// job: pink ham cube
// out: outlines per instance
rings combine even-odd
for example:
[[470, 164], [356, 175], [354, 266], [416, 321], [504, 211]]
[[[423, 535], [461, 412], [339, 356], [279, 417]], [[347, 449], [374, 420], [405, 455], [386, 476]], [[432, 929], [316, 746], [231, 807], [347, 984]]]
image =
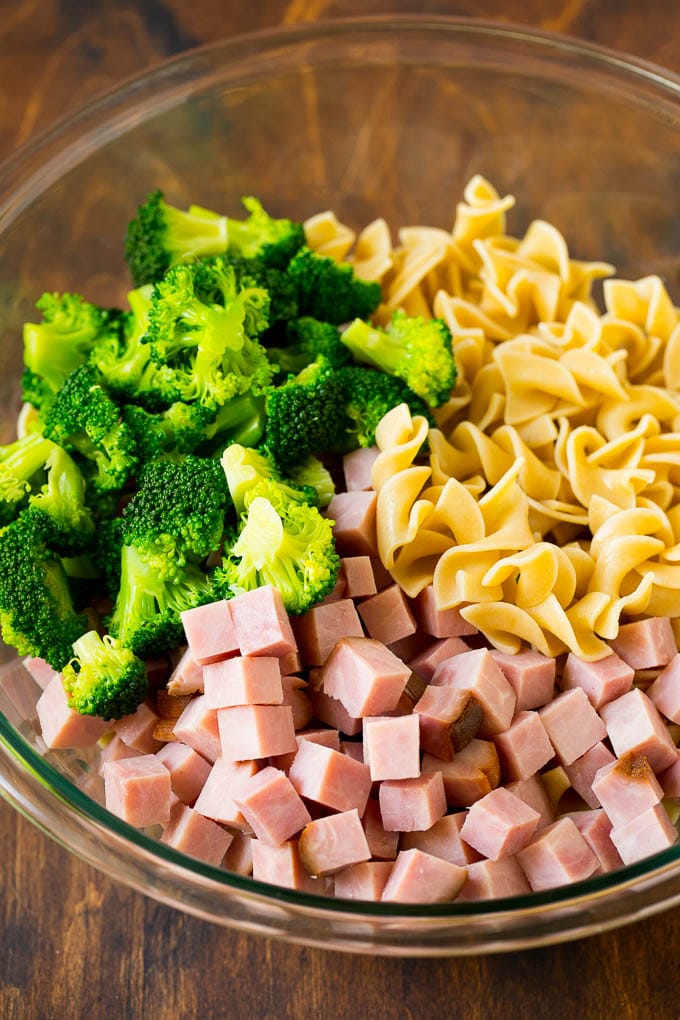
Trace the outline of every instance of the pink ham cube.
[[286, 705], [251, 705], [217, 709], [217, 718], [222, 756], [235, 761], [264, 758], [288, 753], [297, 749], [292, 709]]
[[421, 775], [416, 779], [388, 780], [381, 782], [379, 789], [379, 805], [384, 828], [388, 831], [406, 832], [427, 830], [446, 813], [446, 798], [441, 771]]
[[462, 867], [480, 859], [480, 854], [461, 837], [461, 830], [466, 818], [466, 812], [462, 811], [443, 816], [429, 829], [423, 832], [402, 833], [399, 847], [404, 850], [417, 848], [428, 854], [441, 858]]
[[554, 756], [554, 751], [538, 711], [526, 710], [518, 713], [508, 729], [498, 734], [494, 738], [504, 776], [511, 781], [526, 779], [539, 772]]
[[642, 814], [618, 826], [613, 827], [610, 836], [624, 864], [632, 864], [675, 844], [678, 839], [678, 831], [672, 823], [663, 805], [657, 804]]
[[98, 771], [100, 775], [103, 775], [103, 766], [108, 761], [116, 761], [124, 758], [140, 756], [143, 753], [128, 747], [116, 734], [112, 733], [107, 735], [104, 746], [100, 746]]
[[352, 718], [384, 714], [395, 709], [404, 690], [411, 673], [410, 669], [379, 641], [361, 637], [347, 637], [337, 643], [320, 673], [317, 685], [326, 695], [338, 699]]
[[289, 779], [300, 796], [338, 811], [357, 809], [360, 815], [364, 812], [371, 788], [372, 782], [369, 767], [330, 747], [309, 741], [301, 741], [294, 761], [289, 770]]
[[382, 642], [387, 645], [400, 640], [416, 633], [417, 627], [415, 618], [404, 593], [397, 584], [392, 584], [375, 595], [360, 602], [358, 606], [359, 615], [370, 637]]
[[441, 772], [448, 806], [455, 808], [466, 807], [477, 801], [499, 785], [500, 781], [500, 767], [498, 753], [493, 742], [473, 739], [463, 750], [455, 754], [452, 762], [446, 762], [427, 753], [423, 757], [421, 764], [421, 773]]
[[239, 656], [208, 664], [203, 669], [206, 704], [211, 708], [222, 708], [249, 705], [280, 705], [283, 701], [283, 691], [278, 658], [266, 656]]
[[458, 897], [459, 901], [473, 901], [494, 899], [525, 895], [531, 891], [528, 881], [516, 857], [504, 857], [497, 860], [482, 860], [471, 863], [467, 869], [467, 879]]
[[370, 859], [370, 852], [358, 811], [351, 809], [311, 821], [302, 831], [298, 842], [300, 858], [305, 869], [311, 876], [323, 876], [333, 874], [343, 869]]
[[590, 748], [606, 736], [606, 727], [595, 711], [582, 688], [577, 687], [559, 695], [549, 704], [538, 710], [541, 720], [562, 765], [570, 765]]
[[213, 762], [221, 755], [221, 746], [218, 727], [216, 710], [208, 707], [204, 694], [197, 696], [190, 701], [174, 724], [173, 729], [175, 738], [187, 744], [209, 761]]
[[377, 492], [352, 490], [334, 495], [324, 514], [335, 523], [333, 531], [337, 549], [341, 556], [366, 555], [373, 555], [377, 549], [376, 524]]
[[412, 658], [408, 660], [412, 670], [423, 678], [427, 683], [431, 683], [432, 678], [437, 667], [443, 661], [454, 656], [471, 650], [469, 645], [459, 637], [451, 637], [430, 642]]
[[190, 653], [194, 661], [200, 665], [226, 658], [238, 654], [239, 646], [231, 615], [229, 601], [221, 600], [190, 609], [180, 613]]
[[588, 662], [569, 652], [566, 660], [560, 682], [561, 690], [568, 690], [580, 686], [585, 692], [594, 708], [598, 710], [605, 704], [624, 694], [632, 688], [635, 671], [617, 655], [613, 653], [593, 662]]
[[666, 666], [678, 652], [670, 618], [666, 617], [651, 617], [620, 626], [617, 637], [610, 642], [612, 648], [631, 668], [638, 670]]
[[105, 763], [103, 770], [106, 808], [134, 827], [141, 828], [158, 824], [167, 825], [170, 819], [171, 789], [170, 773], [154, 754], [147, 754]]
[[517, 853], [517, 859], [534, 891], [550, 889], [585, 879], [597, 872], [599, 865], [597, 858], [570, 817], [564, 816], [551, 825], [541, 830], [528, 845]]
[[347, 736], [354, 736], [362, 732], [363, 721], [350, 716], [342, 702], [336, 698], [330, 697], [322, 691], [310, 690], [309, 696], [314, 718]]
[[648, 689], [646, 693], [663, 716], [675, 723], [680, 723], [680, 653], [677, 653]]
[[187, 648], [173, 669], [167, 684], [168, 695], [179, 696], [203, 692], [203, 668], [194, 658], [191, 651]]
[[248, 823], [233, 799], [238, 793], [241, 786], [257, 773], [258, 767], [256, 761], [236, 762], [219, 757], [212, 767], [203, 787], [193, 807], [204, 816], [228, 826], [246, 832], [251, 831]]
[[555, 659], [533, 650], [524, 650], [514, 654], [504, 653], [498, 650], [492, 649], [490, 654], [515, 690], [517, 700], [516, 707], [517, 712], [541, 707], [552, 700], [556, 673], [556, 664]]
[[308, 611], [295, 619], [294, 627], [302, 660], [306, 666], [323, 666], [337, 643], [344, 638], [364, 636], [364, 631], [354, 603], [351, 599], [342, 599], [332, 604], [318, 605], [313, 607]]
[[344, 597], [354, 599], [367, 597], [377, 593], [377, 588], [371, 560], [369, 556], [342, 557], [341, 562], [340, 576], [344, 582]]
[[626, 694], [602, 707], [600, 714], [606, 726], [606, 730], [615, 753], [619, 758], [628, 753], [644, 754], [655, 772], [661, 772], [674, 763], [678, 753], [667, 728], [653, 701], [641, 689], [636, 688]]
[[22, 664], [24, 668], [43, 691], [49, 683], [55, 676], [60, 674], [49, 665], [43, 658], [28, 656], [22, 659]]
[[280, 592], [269, 584], [240, 594], [228, 601], [239, 649], [242, 655], [281, 657], [298, 649], [289, 619]]
[[540, 775], [535, 775], [523, 780], [518, 780], [507, 784], [505, 788], [517, 796], [540, 815], [536, 830], [536, 832], [555, 821], [555, 809]]
[[258, 840], [274, 846], [278, 846], [290, 839], [302, 829], [311, 819], [310, 814], [287, 776], [278, 769], [268, 766], [241, 783], [233, 795], [234, 802], [241, 811]]
[[138, 706], [135, 712], [118, 720], [114, 724], [114, 729], [118, 736], [129, 746], [143, 753], [151, 753], [161, 748], [161, 742], [154, 738], [154, 731], [160, 720], [160, 716], [154, 709], [149, 702], [144, 702]]
[[160, 841], [186, 854], [216, 866], [220, 865], [233, 838], [231, 834], [214, 822], [202, 816], [198, 812], [183, 804], [179, 804], [172, 810], [169, 823], [162, 834]]
[[43, 739], [48, 748], [59, 749], [92, 747], [111, 726], [111, 723], [97, 717], [81, 715], [69, 707], [66, 693], [63, 686], [61, 674], [55, 673], [37, 700], [36, 709]]
[[334, 894], [338, 898], [376, 901], [380, 900], [393, 866], [391, 861], [366, 861], [351, 866], [336, 874]]
[[614, 870], [621, 867], [623, 863], [619, 854], [611, 840], [612, 823], [603, 809], [599, 808], [586, 811], [574, 812], [569, 815], [588, 845], [595, 855], [603, 872]]
[[607, 765], [615, 762], [616, 758], [604, 743], [600, 741], [569, 765], [564, 766], [564, 771], [574, 791], [593, 809], [600, 807], [600, 803], [592, 787], [593, 781], [598, 770]]
[[280, 678], [283, 696], [282, 704], [290, 706], [293, 713], [294, 730], [302, 729], [308, 725], [313, 715], [313, 710], [308, 691], [308, 685], [301, 677], [285, 675]]
[[365, 761], [369, 765], [371, 778], [375, 781], [379, 780], [416, 778], [420, 773], [420, 732], [418, 715], [407, 715], [400, 717], [368, 717], [364, 719], [363, 740]]
[[393, 866], [382, 896], [383, 902], [415, 903], [438, 903], [451, 901], [456, 898], [464, 884], [467, 876], [466, 869], [414, 848], [400, 852]]
[[370, 850], [372, 859], [391, 861], [395, 859], [398, 851], [400, 835], [397, 831], [387, 831], [383, 825], [379, 802], [375, 799], [369, 797], [362, 818], [362, 823]]
[[419, 720], [421, 745], [425, 751], [447, 761], [452, 761], [455, 751], [460, 751], [478, 734], [483, 722], [483, 708], [475, 696], [465, 689], [428, 685], [412, 710]]
[[163, 746], [156, 752], [156, 756], [168, 770], [170, 774], [172, 790], [184, 804], [192, 804], [202, 789], [211, 771], [211, 764], [192, 748], [178, 741], [174, 741]]
[[437, 638], [461, 637], [478, 633], [477, 628], [462, 617], [457, 607], [443, 610], [437, 607], [433, 586], [428, 584], [418, 595], [415, 600], [415, 614], [421, 629], [426, 633]]
[[380, 452], [376, 446], [370, 447], [361, 447], [343, 456], [343, 471], [346, 491], [368, 491], [372, 490], [371, 475], [373, 465]]
[[238, 832], [235, 833], [222, 861], [222, 866], [228, 871], [245, 876], [253, 875], [253, 859], [252, 848], [255, 841], [251, 836]]
[[495, 662], [488, 649], [481, 648], [469, 651], [442, 662], [436, 669], [432, 679], [432, 684], [467, 690], [473, 693], [482, 706], [484, 716], [480, 732], [482, 737], [490, 737], [507, 729], [512, 720], [516, 702], [516, 695], [511, 685]]
[[662, 800], [663, 791], [646, 757], [642, 754], [628, 753], [619, 759], [602, 767], [596, 774], [593, 781], [593, 791], [614, 826], [619, 826], [644, 813]]
[[512, 856], [529, 843], [535, 833], [540, 817], [538, 812], [529, 807], [526, 803], [503, 787], [498, 787], [470, 807], [461, 830], [462, 839], [484, 856], [495, 860], [501, 857]]
[[320, 891], [321, 882], [310, 877], [303, 867], [300, 858], [297, 841], [289, 841], [277, 847], [271, 846], [256, 839], [251, 839], [252, 869], [253, 878], [259, 881], [311, 893]]
[[671, 766], [663, 771], [659, 776], [659, 780], [663, 789], [664, 797], [674, 800], [680, 800], [680, 755]]

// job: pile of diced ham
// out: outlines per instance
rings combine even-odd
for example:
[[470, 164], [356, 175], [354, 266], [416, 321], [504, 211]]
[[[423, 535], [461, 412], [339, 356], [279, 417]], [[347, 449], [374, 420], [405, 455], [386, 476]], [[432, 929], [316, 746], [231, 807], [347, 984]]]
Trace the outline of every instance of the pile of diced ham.
[[488, 899], [554, 888], [638, 861], [675, 843], [680, 787], [680, 658], [669, 619], [651, 618], [623, 624], [607, 658], [587, 663], [570, 654], [556, 661], [530, 649], [511, 656], [490, 648], [456, 610], [437, 611], [431, 587], [410, 601], [375, 557], [375, 495], [367, 484], [367, 451], [345, 458], [347, 488], [329, 506], [343, 568], [334, 594], [303, 616], [289, 619], [276, 589], [266, 587], [184, 613], [187, 646], [168, 679], [136, 713], [113, 724], [71, 712], [59, 677], [34, 659], [25, 663], [44, 689], [37, 706], [44, 741], [50, 749], [100, 745], [107, 808], [136, 827], [162, 826], [161, 841], [197, 858], [265, 882], [346, 898], [411, 903]]

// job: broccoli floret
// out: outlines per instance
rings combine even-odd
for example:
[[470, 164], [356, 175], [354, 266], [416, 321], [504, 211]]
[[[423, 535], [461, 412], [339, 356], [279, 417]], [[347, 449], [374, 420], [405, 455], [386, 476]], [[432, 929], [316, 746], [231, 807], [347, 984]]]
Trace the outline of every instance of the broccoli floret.
[[340, 563], [334, 544], [331, 521], [324, 519], [317, 508], [295, 502], [276, 506], [264, 496], [256, 496], [250, 503], [236, 542], [214, 573], [214, 584], [219, 597], [228, 598], [263, 585], [271, 585], [279, 590], [287, 611], [292, 614], [304, 613], [333, 590], [337, 580]]
[[381, 299], [381, 289], [378, 283], [365, 281], [356, 277], [350, 264], [337, 263], [332, 258], [320, 255], [307, 248], [303, 248], [297, 253], [288, 266], [287, 273], [297, 286], [299, 311], [301, 317], [310, 316], [325, 322], [339, 325], [357, 318], [366, 319], [377, 307]]
[[232, 444], [224, 450], [221, 462], [231, 498], [236, 513], [239, 517], [248, 507], [254, 496], [265, 494], [277, 505], [293, 502], [304, 502], [312, 504], [317, 502], [316, 490], [308, 485], [298, 485], [283, 477], [279, 468], [268, 450], [247, 448], [239, 444]]
[[267, 393], [264, 444], [285, 472], [306, 460], [310, 454], [344, 452], [352, 447], [347, 445], [348, 430], [351, 424], [345, 412], [346, 397], [339, 373], [322, 370], [316, 362], [288, 384], [271, 388]]
[[235, 397], [228, 401], [217, 410], [205, 431], [206, 439], [195, 451], [202, 456], [211, 456], [220, 454], [229, 444], [235, 443], [249, 447], [257, 446], [263, 436], [265, 424], [265, 396], [246, 395], [239, 397]]
[[177, 264], [226, 252], [228, 244], [228, 218], [208, 210], [192, 205], [186, 212], [166, 203], [163, 192], [157, 189], [150, 193], [146, 201], [138, 207], [136, 216], [129, 224], [125, 240], [125, 254], [135, 287], [159, 281], [169, 268]]
[[352, 363], [352, 355], [346, 346], [342, 343], [337, 326], [307, 316], [289, 322], [286, 333], [287, 346], [281, 347], [268, 347], [268, 354], [270, 361], [278, 366], [281, 373], [295, 375], [316, 359], [322, 357], [329, 367], [336, 369]]
[[112, 614], [107, 621], [109, 631], [123, 646], [142, 658], [152, 657], [177, 646], [183, 638], [182, 612], [211, 600], [213, 596], [212, 587], [207, 575], [196, 565], [188, 563], [173, 572], [173, 578], [162, 577], [158, 569], [143, 558], [134, 546], [126, 545], [122, 547], [120, 586]]
[[113, 603], [116, 598], [120, 587], [121, 569], [121, 556], [123, 544], [123, 531], [124, 523], [122, 517], [111, 517], [98, 522], [96, 530], [94, 543], [90, 554], [95, 568], [102, 580], [104, 592]]
[[175, 266], [154, 289], [149, 318], [149, 338], [153, 360], [157, 366], [157, 380], [167, 400], [198, 401], [210, 407], [217, 407], [233, 397], [247, 393], [258, 394], [271, 382], [272, 368], [257, 337], [268, 326], [268, 292], [242, 279], [238, 284], [233, 269], [220, 258], [209, 262]]
[[44, 480], [44, 469], [49, 458], [56, 448], [55, 444], [37, 432], [32, 432], [19, 439], [0, 448], [0, 526], [7, 524], [16, 517], [22, 507], [27, 504], [29, 493]]
[[305, 243], [304, 229], [301, 223], [294, 222], [288, 219], [274, 219], [266, 212], [258, 199], [251, 196], [242, 199], [242, 203], [249, 214], [245, 220], [228, 219], [228, 251], [249, 258], [258, 257], [267, 265], [279, 268], [285, 268], [295, 254]]
[[316, 501], [321, 508], [328, 506], [336, 492], [336, 487], [332, 475], [322, 461], [310, 454], [301, 464], [293, 466], [289, 471], [290, 480], [296, 485], [306, 488], [312, 487], [316, 494]]
[[[274, 329], [296, 318], [298, 314], [297, 288], [284, 269], [270, 265], [259, 257], [246, 258], [240, 255], [229, 252], [222, 257], [224, 263], [233, 269], [238, 283], [244, 280], [248, 286], [254, 283], [265, 290], [269, 296], [268, 335]], [[207, 274], [199, 271], [199, 279], [204, 287], [204, 299], [210, 299], [209, 280], [204, 280]], [[210, 259], [203, 260], [209, 268]]]
[[75, 461], [65, 450], [55, 444], [46, 462], [47, 482], [38, 493], [30, 496], [27, 512], [36, 516], [47, 546], [63, 556], [74, 557], [87, 549], [94, 534], [95, 526], [91, 509], [86, 504], [86, 490], [85, 481]]
[[85, 478], [96, 492], [104, 493], [121, 490], [132, 475], [137, 463], [134, 438], [129, 428], [121, 419], [118, 406], [102, 387], [96, 370], [91, 365], [82, 365], [69, 375], [50, 406], [44, 421], [44, 435], [70, 452], [76, 451], [84, 458], [89, 470]]
[[45, 659], [55, 670], [61, 670], [72, 657], [72, 644], [89, 628], [87, 617], [76, 610], [61, 559], [47, 547], [38, 520], [32, 515], [24, 512], [0, 532], [0, 624], [3, 640], [15, 648], [20, 656], [28, 655]]
[[431, 407], [439, 406], [449, 399], [456, 380], [456, 368], [452, 348], [450, 331], [442, 319], [425, 320], [420, 317], [410, 317], [397, 309], [386, 329], [376, 328], [358, 318], [343, 331], [341, 338], [358, 361], [370, 364], [404, 380], [410, 389], [419, 396]]
[[122, 419], [130, 429], [135, 439], [137, 455], [141, 464], [160, 458], [170, 458], [193, 452], [207, 437], [215, 419], [215, 413], [199, 403], [189, 404], [179, 401], [164, 410], [156, 413], [148, 412], [138, 405], [126, 404], [121, 410]]
[[179, 579], [187, 560], [200, 561], [219, 548], [225, 525], [225, 516], [230, 506], [227, 482], [219, 461], [190, 455], [178, 462], [159, 460], [145, 464], [139, 476], [139, 488], [123, 509], [123, 542], [134, 547], [139, 557], [151, 565], [159, 576], [175, 580]]
[[419, 397], [400, 379], [375, 369], [354, 365], [339, 370], [338, 375], [346, 395], [345, 411], [351, 423], [348, 431], [352, 446], [368, 447], [375, 445], [375, 431], [380, 420], [388, 411], [402, 403], [408, 404], [412, 415], [423, 415], [434, 428], [435, 423], [431, 413], [424, 401]]
[[129, 311], [123, 313], [122, 328], [119, 334], [99, 338], [93, 346], [89, 360], [100, 374], [108, 392], [122, 400], [143, 404], [153, 410], [167, 406], [156, 382], [156, 367], [151, 358], [151, 347], [146, 341], [153, 286], [148, 284], [128, 293]]
[[121, 313], [115, 310], [106, 310], [86, 301], [81, 295], [69, 293], [44, 293], [35, 305], [42, 313], [42, 321], [38, 323], [25, 323], [23, 329], [24, 351], [24, 372], [22, 378], [22, 396], [25, 401], [40, 409], [45, 409], [72, 371], [87, 361], [94, 343], [103, 338], [109, 338], [115, 342], [121, 328]]
[[62, 671], [63, 682], [70, 707], [81, 714], [97, 716], [107, 720], [117, 719], [134, 712], [144, 699], [148, 691], [148, 679], [144, 662], [109, 635], [101, 636], [94, 630], [90, 630], [73, 643], [74, 656]]

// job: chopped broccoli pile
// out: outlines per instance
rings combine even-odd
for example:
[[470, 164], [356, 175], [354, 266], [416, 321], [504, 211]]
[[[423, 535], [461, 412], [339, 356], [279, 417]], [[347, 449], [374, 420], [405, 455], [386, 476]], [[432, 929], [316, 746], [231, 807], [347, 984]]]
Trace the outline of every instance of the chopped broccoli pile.
[[386, 329], [377, 328], [370, 317], [381, 302], [381, 285], [357, 279], [351, 267], [310, 250], [302, 223], [272, 217], [255, 197], [244, 198], [245, 216], [239, 220], [200, 207], [176, 208], [156, 189], [138, 209], [125, 237], [124, 252], [134, 282], [123, 308], [102, 308], [76, 293], [44, 293], [36, 304], [42, 321], [25, 323], [22, 437], [0, 448], [0, 624], [3, 639], [24, 655], [38, 656], [62, 672], [69, 702], [76, 711], [109, 719], [132, 713], [148, 692], [145, 659], [174, 649], [184, 639], [181, 612], [217, 598], [227, 598], [265, 583], [279, 588], [289, 613], [302, 614], [332, 591], [340, 571], [331, 522], [320, 511], [332, 501], [342, 455], [375, 442], [376, 427], [386, 412], [401, 403], [433, 423], [430, 409], [446, 400], [456, 378], [450, 338], [444, 323], [395, 314]]

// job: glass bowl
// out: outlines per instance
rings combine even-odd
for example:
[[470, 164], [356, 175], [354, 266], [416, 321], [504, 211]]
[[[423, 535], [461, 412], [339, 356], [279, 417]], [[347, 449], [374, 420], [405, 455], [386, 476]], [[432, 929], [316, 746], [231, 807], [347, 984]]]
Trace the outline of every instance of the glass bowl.
[[[0, 169], [0, 443], [13, 439], [21, 368], [21, 329], [42, 290], [74, 289], [103, 304], [117, 304], [130, 287], [122, 256], [122, 239], [133, 210], [153, 187], [160, 186], [175, 205], [198, 204], [238, 216], [242, 194], [256, 194], [273, 214], [303, 218], [328, 207], [355, 228], [382, 214], [392, 226], [419, 223], [449, 227], [466, 181], [477, 172], [517, 198], [511, 231], [517, 235], [535, 216], [549, 220], [563, 232], [575, 257], [613, 261], [624, 278], [661, 273], [677, 302], [680, 272], [680, 79], [660, 69], [558, 36], [467, 20], [433, 17], [342, 21], [271, 31], [208, 46], [167, 62], [88, 106], [20, 152]], [[167, 904], [220, 924], [319, 947], [385, 954], [440, 955], [506, 950], [566, 940], [647, 916], [680, 901], [680, 845], [631, 867], [548, 893], [487, 902], [415, 907], [324, 899], [266, 885], [198, 863], [131, 828], [101, 807], [101, 780], [87, 754], [46, 751], [36, 731], [35, 703], [38, 691], [9, 648], [0, 656], [0, 793], [53, 838], [107, 874]]]

